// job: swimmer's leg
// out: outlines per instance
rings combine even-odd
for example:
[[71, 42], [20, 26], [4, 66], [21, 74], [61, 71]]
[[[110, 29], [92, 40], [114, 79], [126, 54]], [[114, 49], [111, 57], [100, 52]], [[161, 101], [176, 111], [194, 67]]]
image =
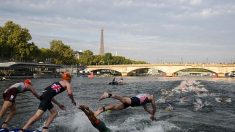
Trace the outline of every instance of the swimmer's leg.
[[99, 100], [101, 100], [107, 98], [113, 98], [118, 100], [124, 104], [129, 105], [131, 104], [131, 99], [129, 97], [116, 95], [117, 94], [113, 94], [106, 92], [104, 92], [102, 96], [101, 96]]
[[43, 110], [38, 109], [36, 113], [29, 119], [20, 132], [23, 132], [21, 131], [26, 129], [32, 124], [36, 121], [40, 119], [44, 112]]
[[110, 104], [106, 106], [102, 107], [100, 107], [94, 112], [94, 116], [96, 117], [103, 112], [104, 112], [108, 110], [120, 110], [126, 108], [124, 104], [122, 103], [118, 103], [116, 104]]
[[2, 118], [7, 111], [13, 104], [12, 102], [8, 101], [4, 101], [4, 102], [1, 109], [0, 114], [0, 118]]
[[43, 130], [43, 132], [46, 131], [47, 131], [47, 130], [49, 126], [56, 117], [58, 114], [58, 113], [55, 107], [54, 107], [48, 111], [50, 111], [50, 114], [44, 125]]
[[2, 128], [7, 128], [7, 123], [12, 119], [16, 112], [16, 108], [14, 103], [10, 108], [10, 112], [7, 117], [2, 126]]

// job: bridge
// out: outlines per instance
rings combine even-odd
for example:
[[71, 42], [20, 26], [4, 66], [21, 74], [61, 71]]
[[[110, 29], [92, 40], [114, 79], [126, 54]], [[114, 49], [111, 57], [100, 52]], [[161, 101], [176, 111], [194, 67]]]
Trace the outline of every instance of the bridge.
[[225, 77], [226, 72], [227, 73], [234, 72], [235, 70], [235, 64], [132, 64], [130, 65], [95, 65], [87, 66], [87, 71], [90, 72], [98, 70], [102, 70], [106, 69], [107, 70], [111, 70], [115, 71], [120, 72], [122, 76], [126, 76], [131, 72], [140, 69], [154, 69], [159, 70], [165, 73], [166, 76], [171, 77], [175, 75], [175, 73], [176, 73], [182, 70], [187, 69], [193, 68], [204, 69], [216, 74], [218, 78], [219, 77]]

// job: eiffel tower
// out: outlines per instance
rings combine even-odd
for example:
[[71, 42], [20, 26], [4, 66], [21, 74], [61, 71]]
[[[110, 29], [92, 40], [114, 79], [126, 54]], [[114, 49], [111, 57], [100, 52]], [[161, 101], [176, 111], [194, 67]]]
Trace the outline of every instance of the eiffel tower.
[[103, 31], [105, 30], [101, 29], [101, 37], [100, 46], [100, 50], [99, 55], [104, 55], [104, 44]]

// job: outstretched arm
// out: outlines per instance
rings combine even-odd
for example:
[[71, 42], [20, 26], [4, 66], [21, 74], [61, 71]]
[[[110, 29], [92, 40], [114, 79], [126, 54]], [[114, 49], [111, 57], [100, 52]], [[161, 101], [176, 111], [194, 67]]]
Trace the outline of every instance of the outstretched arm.
[[58, 106], [59, 106], [60, 109], [65, 110], [65, 106], [59, 103], [58, 101], [53, 98], [52, 97], [52, 102], [56, 104]]
[[27, 84], [27, 86], [30, 90], [30, 91], [34, 96], [40, 100], [41, 99], [39, 95], [36, 91], [35, 88], [30, 85]]
[[151, 115], [150, 118], [151, 120], [155, 120], [156, 106], [155, 99], [153, 95], [151, 95], [148, 97], [151, 102], [152, 110], [151, 110], [147, 108], [147, 105], [143, 105], [144, 110], [150, 114]]
[[154, 95], [151, 95], [151, 101], [152, 109], [152, 113], [150, 118], [153, 120], [156, 118], [154, 117], [156, 112], [156, 104]]
[[144, 105], [143, 106], [144, 110], [150, 114], [152, 115], [152, 111], [148, 109], [146, 104]]
[[66, 84], [67, 88], [67, 92], [69, 97], [74, 105], [76, 106], [76, 103], [73, 96], [73, 90], [70, 83], [68, 83]]
[[92, 124], [95, 125], [97, 124], [97, 121], [99, 121], [94, 115], [93, 111], [90, 110], [88, 106], [82, 105], [80, 105], [79, 108], [80, 109], [84, 112]]

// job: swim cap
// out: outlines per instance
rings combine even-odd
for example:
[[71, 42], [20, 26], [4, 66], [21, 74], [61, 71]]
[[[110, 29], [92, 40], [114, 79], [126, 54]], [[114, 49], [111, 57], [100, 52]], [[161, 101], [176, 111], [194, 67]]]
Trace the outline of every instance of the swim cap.
[[31, 80], [29, 79], [27, 79], [23, 81], [25, 82], [23, 83], [27, 84], [32, 85]]
[[66, 72], [65, 71], [62, 75], [62, 79], [64, 80], [71, 81], [71, 77], [70, 73]]

